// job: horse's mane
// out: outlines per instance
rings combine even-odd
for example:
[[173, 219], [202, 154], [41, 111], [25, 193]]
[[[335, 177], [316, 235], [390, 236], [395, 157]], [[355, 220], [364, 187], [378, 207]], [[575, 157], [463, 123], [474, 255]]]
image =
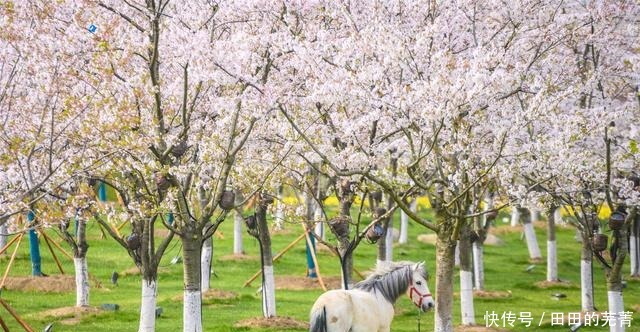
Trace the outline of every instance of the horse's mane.
[[[413, 262], [404, 261], [402, 262], [388, 262], [380, 265], [364, 280], [356, 284], [353, 288], [369, 292], [380, 292], [386, 300], [393, 304], [407, 289], [411, 281]], [[425, 269], [421, 266], [419, 271], [426, 280], [427, 277]]]

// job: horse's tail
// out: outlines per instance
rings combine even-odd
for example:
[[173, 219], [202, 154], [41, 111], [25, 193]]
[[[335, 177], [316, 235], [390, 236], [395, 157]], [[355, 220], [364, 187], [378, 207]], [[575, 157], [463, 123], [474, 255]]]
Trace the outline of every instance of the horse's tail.
[[320, 311], [319, 308], [313, 312], [312, 311], [310, 322], [310, 327], [309, 332], [328, 332], [327, 328], [326, 317], [326, 308], [324, 305]]

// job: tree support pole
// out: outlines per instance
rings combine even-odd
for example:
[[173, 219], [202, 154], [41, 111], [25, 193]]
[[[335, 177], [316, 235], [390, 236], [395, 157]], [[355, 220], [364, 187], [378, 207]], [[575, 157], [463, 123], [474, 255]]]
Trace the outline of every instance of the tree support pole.
[[0, 255], [1, 255], [6, 251], [7, 251], [9, 247], [23, 235], [23, 233], [19, 234], [21, 235], [16, 236], [11, 240], [1, 249], [0, 250]]
[[53, 249], [47, 236], [44, 235], [44, 231], [42, 231], [41, 234], [43, 237], [47, 246], [50, 251], [55, 262], [58, 268], [62, 275], [64, 275], [65, 274], [63, 270], [62, 266], [55, 253]]
[[73, 257], [60, 246], [57, 242], [52, 239], [51, 240], [47, 234], [43, 232], [42, 234], [44, 238], [48, 238], [53, 245], [59, 250], [68, 258], [73, 261]]
[[317, 275], [318, 279], [319, 282], [322, 288], [326, 293], [327, 289], [324, 283], [321, 275], [319, 266], [316, 253], [315, 246], [312, 245], [311, 239], [309, 235], [309, 233], [305, 225], [303, 224], [304, 233], [308, 245], [311, 250], [311, 254], [315, 267], [315, 271]]
[[3, 289], [6, 279], [13, 263], [15, 259], [21, 241], [23, 236], [24, 236], [24, 233], [23, 233], [19, 235], [18, 241], [6, 269], [1, 282], [0, 283], [0, 290]]
[[9, 331], [8, 327], [2, 319], [0, 316], [0, 325], [2, 328], [4, 332], [10, 332], [10, 329]]
[[23, 320], [22, 320], [16, 312], [3, 299], [0, 299], [0, 303], [14, 318], [23, 328], [25, 331], [30, 332], [36, 332]]

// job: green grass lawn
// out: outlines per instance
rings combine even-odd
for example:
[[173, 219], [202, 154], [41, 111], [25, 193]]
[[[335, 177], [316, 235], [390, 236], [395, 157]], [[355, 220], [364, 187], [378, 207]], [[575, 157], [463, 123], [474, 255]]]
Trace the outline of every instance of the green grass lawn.
[[[558, 234], [559, 277], [574, 284], [571, 288], [539, 289], [533, 283], [546, 279], [545, 263], [538, 264], [530, 273], [525, 271], [529, 263], [526, 246], [518, 232], [501, 235], [506, 245], [485, 248], [486, 289], [492, 291], [510, 291], [513, 295], [506, 299], [475, 299], [476, 323], [485, 325], [484, 312], [531, 312], [534, 320], [532, 327], [526, 328], [517, 322], [512, 331], [568, 331], [568, 326], [550, 326], [551, 312], [575, 312], [580, 310], [579, 273], [579, 244], [573, 239], [574, 229], [559, 229]], [[117, 287], [109, 282], [113, 270], [121, 272], [135, 266], [124, 250], [109, 239], [101, 239], [96, 223], [89, 226], [90, 249], [88, 254], [90, 274], [102, 283], [102, 288], [91, 287], [90, 303], [99, 306], [104, 303], [118, 303], [121, 310], [87, 317], [75, 325], [56, 324], [54, 331], [132, 331], [136, 329], [140, 299], [140, 277], [136, 275], [121, 277]], [[259, 268], [259, 259], [239, 261], [219, 259], [232, 253], [232, 222], [225, 222], [221, 228], [224, 238], [214, 238], [214, 267], [216, 275], [212, 279], [212, 288], [238, 292], [237, 299], [204, 301], [203, 309], [204, 331], [246, 331], [250, 329], [234, 328], [236, 321], [261, 315], [261, 301], [256, 291], [259, 281], [253, 283], [253, 287], [242, 288], [242, 284]], [[157, 331], [178, 331], [182, 325], [182, 266], [170, 264], [171, 259], [180, 253], [180, 243], [175, 239], [163, 259], [159, 280], [158, 305], [163, 308], [163, 314], [157, 321]], [[41, 316], [42, 311], [75, 305], [75, 293], [40, 293], [3, 290], [2, 295], [37, 331], [53, 320]], [[277, 290], [277, 314], [307, 321], [309, 308], [322, 291], [318, 289], [300, 291]], [[417, 318], [421, 319], [421, 331], [432, 331], [434, 317], [433, 312], [418, 315], [417, 310], [404, 295], [398, 302], [396, 308], [397, 313], [392, 326], [392, 331], [418, 331]], [[416, 236], [427, 230], [415, 224], [410, 224], [410, 244], [394, 247], [395, 260], [424, 260], [430, 272], [434, 271], [435, 246], [416, 242]], [[305, 276], [305, 250], [302, 241], [275, 264], [276, 275]], [[355, 254], [355, 268], [365, 271], [375, 266], [376, 246], [362, 242]], [[22, 243], [10, 276], [26, 276], [30, 274], [27, 238]], [[273, 235], [273, 252], [277, 253], [301, 233], [301, 226], [290, 224], [287, 232]], [[606, 286], [601, 269], [595, 264], [595, 304], [601, 310], [606, 310]], [[325, 252], [320, 252], [319, 258], [322, 276], [339, 276], [338, 259]], [[628, 311], [640, 303], [640, 281], [630, 281], [624, 293], [625, 306]], [[46, 247], [42, 242], [43, 272], [58, 275], [57, 269]], [[257, 242], [246, 234], [244, 246], [247, 254], [257, 257], [259, 250]], [[0, 308], [0, 315], [9, 325], [12, 332], [21, 330], [8, 314]], [[640, 331], [640, 315], [635, 313], [629, 331]], [[546, 242], [544, 230], [537, 229], [538, 240], [544, 254]], [[73, 273], [73, 262], [63, 257], [63, 268], [68, 273]], [[459, 323], [459, 302], [456, 297], [454, 305], [454, 322]], [[0, 257], [0, 268], [2, 273], [9, 262], [9, 256]], [[551, 295], [558, 292], [566, 294], [567, 298], [553, 299]], [[609, 328], [581, 328], [581, 331], [605, 331]], [[539, 328], [538, 323], [544, 312], [546, 317]], [[429, 285], [432, 290], [436, 287], [432, 278]], [[53, 238], [60, 239], [50, 231]]]

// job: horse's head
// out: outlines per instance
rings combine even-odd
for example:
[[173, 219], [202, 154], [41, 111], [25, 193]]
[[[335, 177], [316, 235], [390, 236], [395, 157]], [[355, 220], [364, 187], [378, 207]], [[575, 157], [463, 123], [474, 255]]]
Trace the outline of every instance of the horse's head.
[[428, 275], [424, 266], [424, 261], [411, 266], [411, 278], [409, 287], [407, 291], [408, 295], [413, 303], [424, 312], [428, 311], [434, 307], [434, 301], [431, 293], [429, 290], [427, 283]]

